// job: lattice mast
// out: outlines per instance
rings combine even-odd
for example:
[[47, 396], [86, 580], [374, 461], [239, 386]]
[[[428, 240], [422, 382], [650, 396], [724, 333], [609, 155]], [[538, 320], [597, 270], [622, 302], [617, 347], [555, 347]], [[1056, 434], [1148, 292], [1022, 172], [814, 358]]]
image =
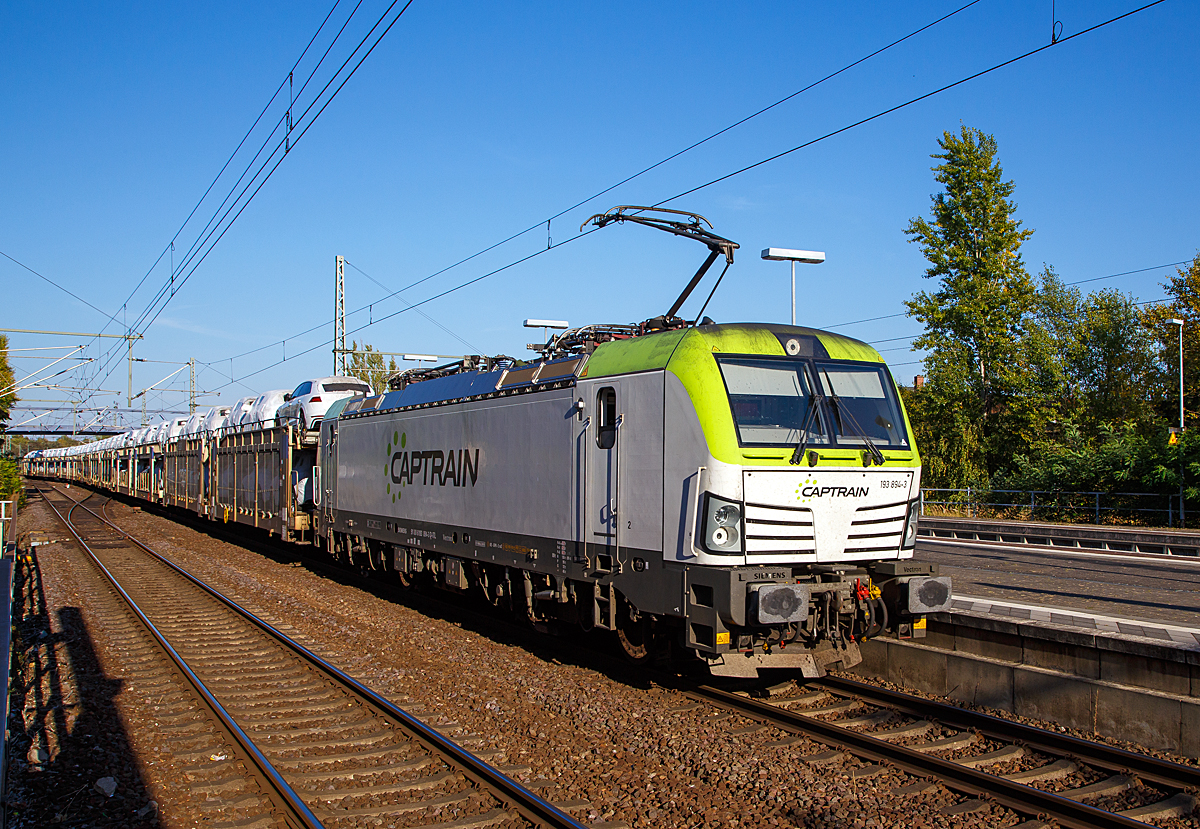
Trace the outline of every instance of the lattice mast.
[[344, 269], [345, 260], [342, 255], [337, 255], [335, 259], [335, 307], [334, 322], [335, 328], [333, 350], [333, 375], [347, 376], [346, 355], [346, 343]]

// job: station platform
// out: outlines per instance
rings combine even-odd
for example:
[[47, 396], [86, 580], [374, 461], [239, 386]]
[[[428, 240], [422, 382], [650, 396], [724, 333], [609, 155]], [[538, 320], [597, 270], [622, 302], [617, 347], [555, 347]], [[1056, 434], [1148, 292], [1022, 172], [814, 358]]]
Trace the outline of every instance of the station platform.
[[[1065, 608], [1031, 605], [964, 595], [956, 593], [952, 601], [951, 612], [990, 616], [1012, 620], [1071, 627], [1089, 631], [1137, 639], [1149, 639], [1158, 642], [1170, 642], [1186, 647], [1200, 648], [1200, 627], [1183, 627], [1160, 622], [1109, 616]], [[1196, 620], [1200, 625], [1200, 616]]]
[[1079, 731], [1128, 740], [1200, 759], [1200, 561], [1196, 557], [1128, 551], [1067, 548], [958, 539], [919, 539], [916, 558], [938, 563], [941, 574], [953, 577], [954, 595], [949, 612], [930, 614], [924, 639], [875, 639], [862, 644], [863, 662], [855, 672], [966, 703], [1056, 723]]
[[941, 574], [953, 578], [954, 594], [1017, 608], [1051, 608], [1053, 612], [1120, 620], [1128, 624], [1200, 628], [1200, 558], [1195, 557], [967, 541], [921, 538], [914, 557], [939, 564]]

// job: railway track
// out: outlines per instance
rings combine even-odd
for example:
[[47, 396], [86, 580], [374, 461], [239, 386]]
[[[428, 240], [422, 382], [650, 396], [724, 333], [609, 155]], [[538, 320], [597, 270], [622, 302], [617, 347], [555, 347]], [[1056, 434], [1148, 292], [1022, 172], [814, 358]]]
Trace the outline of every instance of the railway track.
[[[1064, 827], [1146, 827], [1146, 821], [1191, 816], [1200, 790], [1200, 769], [1175, 763], [837, 677], [797, 686], [788, 683], [767, 695], [760, 690], [748, 694], [665, 676], [655, 678], [663, 687], [673, 687], [691, 699], [677, 711], [695, 710], [701, 703], [754, 720], [829, 745], [830, 751], [797, 760], [843, 766], [842, 771], [856, 778], [867, 778], [890, 765], [919, 779], [895, 792], [897, 797], [919, 793], [938, 783], [971, 799], [949, 808], [969, 811], [981, 801], [999, 804], [1029, 818], [1023, 826], [1029, 829], [1052, 822]], [[615, 673], [629, 672], [631, 666], [612, 664]], [[867, 763], [851, 769], [855, 757]], [[312, 560], [313, 567], [330, 568], [327, 564]], [[473, 614], [455, 605], [455, 612]], [[489, 624], [503, 624], [489, 616]]]
[[123, 602], [122, 617], [113, 624], [129, 659], [146, 666], [137, 682], [163, 691], [160, 736], [187, 768], [215, 826], [247, 828], [344, 826], [386, 820], [392, 825], [467, 829], [471, 827], [581, 827], [566, 812], [540, 798], [443, 735], [310, 652], [304, 646], [208, 587], [117, 527], [104, 513], [109, 500], [90, 508], [91, 493], [78, 502], [56, 487], [38, 486], [46, 501]]
[[[930, 782], [915, 784], [906, 794], [916, 794], [936, 781], [961, 794], [1003, 805], [1030, 817], [1026, 829], [1053, 821], [1064, 827], [1146, 827], [1146, 821], [1192, 814], [1200, 787], [1200, 769], [1137, 753], [834, 676], [800, 687], [788, 684], [789, 694], [756, 699], [708, 685], [683, 684], [677, 677], [656, 677], [664, 687], [675, 687], [697, 700], [821, 741], [836, 749], [814, 760], [832, 764], [843, 752], [868, 760], [870, 764], [851, 773], [868, 777], [881, 764], [893, 766]], [[1136, 795], [1137, 805], [1118, 809], [1100, 808], [1105, 802]], [[615, 674], [630, 673], [630, 666], [596, 654]], [[308, 559], [311, 566], [346, 572], [316, 559]], [[968, 801], [957, 805], [965, 811], [978, 804]], [[455, 613], [471, 612], [455, 605]], [[488, 624], [503, 624], [490, 616]], [[435, 596], [426, 600], [442, 604]]]
[[[1150, 820], [1190, 816], [1198, 802], [1193, 792], [1200, 790], [1200, 768], [1179, 764], [838, 677], [829, 677], [800, 687], [786, 682], [760, 699], [705, 684], [679, 688], [695, 702], [676, 710], [691, 710], [702, 703], [755, 720], [827, 744], [832, 750], [804, 759], [816, 763], [835, 763], [851, 754], [870, 763], [851, 771], [852, 777], [867, 778], [891, 766], [929, 782], [905, 786], [898, 796], [915, 794], [939, 781], [949, 789], [1035, 817], [1021, 826], [1034, 827], [1052, 821], [1063, 827], [1145, 827]], [[954, 808], [968, 812], [975, 804], [969, 801]]]

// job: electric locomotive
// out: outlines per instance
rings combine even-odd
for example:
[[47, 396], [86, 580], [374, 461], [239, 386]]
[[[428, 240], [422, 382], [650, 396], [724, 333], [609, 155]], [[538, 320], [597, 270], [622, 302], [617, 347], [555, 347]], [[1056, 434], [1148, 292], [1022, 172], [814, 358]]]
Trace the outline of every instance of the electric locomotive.
[[867, 344], [834, 333], [784, 325], [688, 323], [673, 315], [720, 252], [731, 262], [735, 244], [701, 228], [699, 216], [685, 222], [645, 216], [646, 208], [617, 208], [596, 222], [635, 221], [706, 242], [713, 253], [668, 314], [637, 325], [593, 325], [557, 334], [534, 363], [479, 358], [397, 374], [388, 393], [334, 405], [322, 423], [314, 479], [316, 532], [338, 557], [479, 596], [523, 614], [536, 624], [572, 624], [615, 631], [627, 655], [638, 660], [675, 650], [693, 651], [718, 675], [753, 676], [762, 668], [789, 668], [811, 677], [860, 662], [858, 642], [886, 631], [921, 636], [926, 614], [949, 606], [951, 584], [933, 565], [913, 561], [919, 508], [920, 460], [896, 385], [879, 353]]

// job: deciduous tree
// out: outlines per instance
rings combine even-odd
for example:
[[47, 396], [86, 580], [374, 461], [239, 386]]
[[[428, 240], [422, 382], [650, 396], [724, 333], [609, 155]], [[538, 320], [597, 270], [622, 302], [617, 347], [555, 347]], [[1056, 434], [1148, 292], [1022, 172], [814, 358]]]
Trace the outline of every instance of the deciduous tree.
[[1178, 423], [1179, 381], [1179, 329], [1167, 320], [1183, 319], [1184, 389], [1184, 400], [1188, 423], [1200, 409], [1200, 252], [1192, 261], [1167, 280], [1163, 286], [1170, 298], [1170, 302], [1147, 308], [1144, 315], [1147, 327], [1157, 341], [1159, 350], [1159, 364], [1155, 373], [1155, 384], [1158, 388], [1160, 401], [1159, 413], [1169, 423]]
[[[14, 374], [8, 360], [8, 337], [0, 334], [0, 392], [14, 385]], [[0, 429], [10, 420], [11, 407], [16, 403], [17, 397], [13, 392], [0, 393]]]
[[[919, 246], [930, 264], [924, 276], [940, 281], [936, 292], [920, 292], [907, 302], [908, 314], [924, 324], [926, 332], [914, 341], [915, 347], [927, 350], [925, 400], [937, 422], [938, 444], [924, 451], [931, 464], [931, 478], [942, 486], [953, 482], [934, 471], [941, 468], [948, 476], [955, 467], [966, 464], [952, 479], [963, 481], [992, 473], [1011, 449], [1011, 438], [1026, 439], [1020, 424], [1000, 422], [1027, 403], [1029, 360], [1022, 348], [1037, 289], [1026, 270], [1019, 249], [1032, 232], [1014, 217], [1013, 182], [1004, 180], [994, 137], [964, 125], [958, 133], [945, 132], [939, 142], [942, 152], [931, 155], [942, 162], [931, 169], [944, 190], [933, 195], [931, 217], [912, 218], [905, 232]], [[972, 447], [969, 457], [938, 459], [936, 447]]]
[[388, 376], [398, 370], [394, 357], [390, 357], [385, 365], [384, 357], [370, 345], [365, 343], [361, 347], [354, 341], [348, 367], [349, 374], [367, 382], [377, 394], [386, 390], [386, 380]]

